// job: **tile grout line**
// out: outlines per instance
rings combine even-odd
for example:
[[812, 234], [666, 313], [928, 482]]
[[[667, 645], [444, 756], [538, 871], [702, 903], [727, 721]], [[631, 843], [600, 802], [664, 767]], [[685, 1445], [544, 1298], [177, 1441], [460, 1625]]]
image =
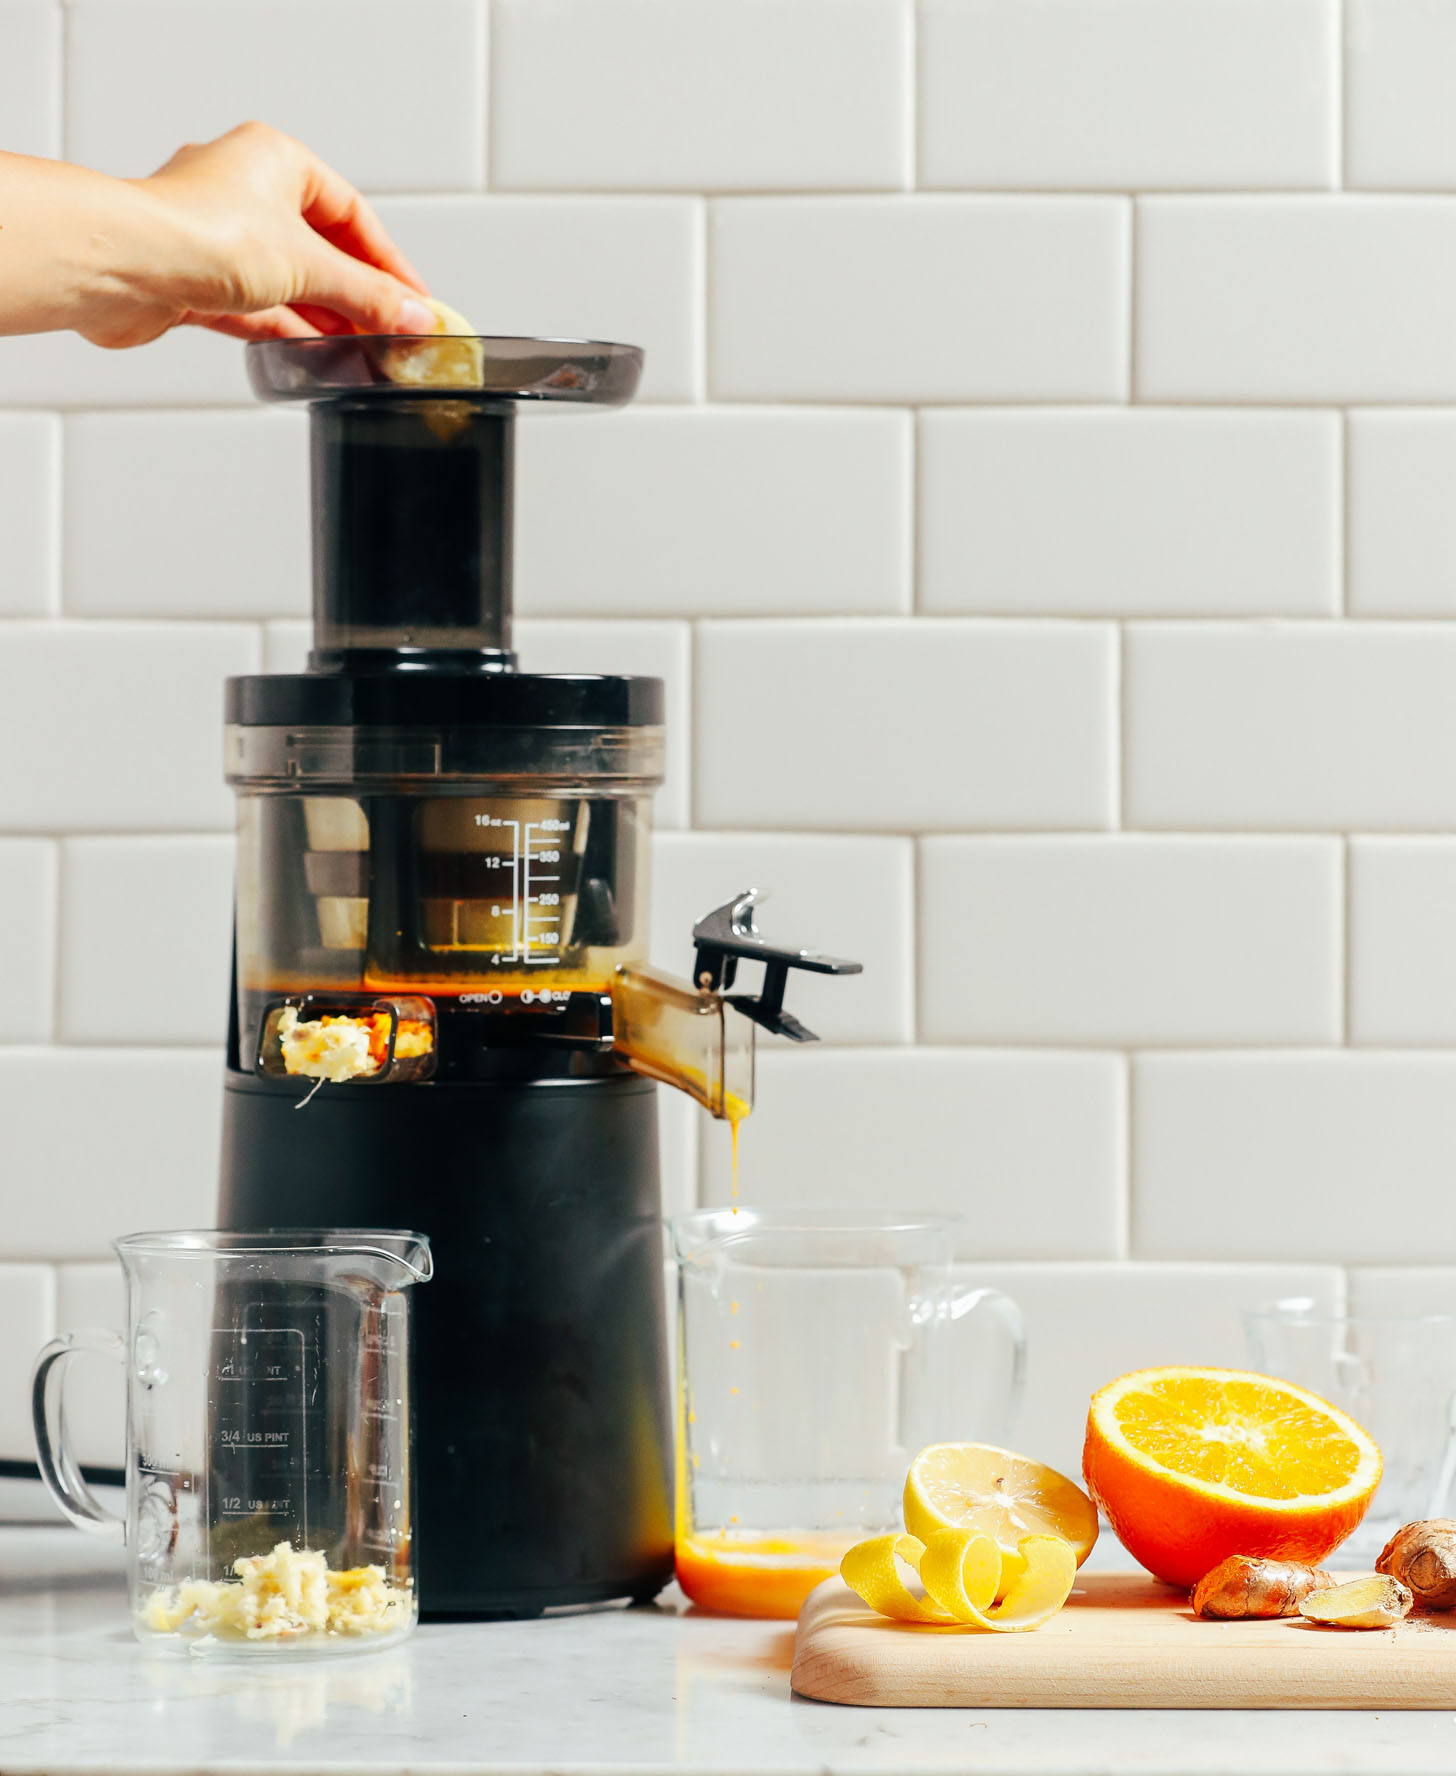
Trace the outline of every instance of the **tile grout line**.
[[1347, 190], [1349, 185], [1349, 40], [1350, 25], [1348, 0], [1336, 0], [1336, 24], [1332, 46], [1336, 61], [1335, 74], [1335, 101], [1331, 121], [1335, 135], [1333, 165], [1339, 193]]
[[695, 205], [694, 256], [700, 284], [697, 306], [699, 329], [696, 370], [697, 392], [690, 406], [697, 410], [713, 401], [712, 358], [711, 339], [714, 319], [711, 208], [711, 199], [703, 194]]
[[54, 869], [51, 893], [51, 907], [53, 922], [51, 953], [51, 1044], [58, 1045], [65, 1041], [63, 1014], [63, 966], [62, 947], [65, 940], [65, 837], [58, 835], [47, 842], [51, 845]]
[[64, 417], [56, 412], [51, 433], [49, 453], [51, 474], [50, 500], [47, 517], [50, 539], [50, 583], [46, 617], [56, 622], [65, 617], [65, 516], [66, 428]]
[[1348, 619], [1351, 615], [1351, 473], [1351, 413], [1349, 408], [1341, 408], [1338, 414], [1340, 425], [1340, 474], [1337, 540], [1339, 551], [1338, 577], [1340, 601], [1337, 617]]
[[1353, 926], [1351, 914], [1352, 851], [1350, 834], [1343, 834], [1340, 839], [1341, 854], [1340, 893], [1341, 924], [1340, 931], [1340, 1024], [1339, 1047], [1347, 1052], [1351, 1047], [1351, 995], [1353, 948]]
[[923, 512], [924, 508], [922, 411], [912, 406], [907, 413], [909, 428], [908, 453], [908, 485], [902, 486], [902, 494], [906, 501], [907, 517], [906, 559], [901, 563], [907, 578], [908, 604], [900, 614], [908, 620], [923, 615], [922, 596], [923, 574]]
[[1139, 403], [1138, 355], [1140, 322], [1138, 292], [1138, 257], [1140, 214], [1139, 200], [1137, 194], [1129, 194], [1127, 266], [1127, 295], [1128, 321], [1126, 338], [1127, 352], [1127, 388], [1126, 401], [1129, 405]]
[[57, 122], [60, 159], [70, 159], [69, 77], [71, 36], [74, 15], [69, 4], [60, 7], [57, 109]]
[[1118, 1248], [1119, 1261], [1132, 1262], [1135, 1141], [1133, 1106], [1136, 1055], [1132, 1052], [1122, 1054], [1119, 1103], [1122, 1126]]
[[1116, 751], [1113, 785], [1112, 833], [1121, 833], [1128, 830], [1125, 825], [1125, 812], [1128, 800], [1128, 674], [1127, 670], [1128, 624], [1120, 621], [1116, 624], [1117, 646], [1113, 661], [1115, 680], [1116, 729], [1115, 735]]
[[696, 830], [695, 825], [698, 798], [696, 777], [698, 750], [697, 714], [698, 626], [694, 621], [685, 624], [687, 656], [686, 669], [684, 676], [684, 692], [687, 703], [684, 726], [687, 757], [685, 763], [685, 802], [686, 824], [683, 830], [689, 832]]
[[906, 55], [904, 77], [905, 119], [905, 138], [904, 147], [908, 192], [919, 190], [920, 158], [920, 110], [919, 106], [920, 64], [919, 0], [903, 0], [906, 38]]
[[923, 924], [922, 898], [924, 873], [922, 851], [924, 842], [919, 838], [911, 838], [909, 845], [910, 892], [910, 955], [907, 973], [907, 985], [910, 1001], [910, 1046], [918, 1049], [927, 1046], [923, 1024], [923, 993], [920, 975], [922, 950], [921, 935]]
[[483, 194], [492, 190], [491, 179], [496, 159], [495, 121], [497, 113], [495, 86], [496, 77], [494, 0], [478, 0], [481, 23], [481, 52], [484, 62], [481, 83], [482, 116], [478, 158], [479, 189]]

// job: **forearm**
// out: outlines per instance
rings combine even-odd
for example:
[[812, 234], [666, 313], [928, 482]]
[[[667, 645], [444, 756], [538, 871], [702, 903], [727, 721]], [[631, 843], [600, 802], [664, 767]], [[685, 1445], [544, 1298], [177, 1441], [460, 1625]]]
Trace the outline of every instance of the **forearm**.
[[[174, 227], [144, 185], [56, 162], [0, 152], [0, 335], [74, 329], [104, 345], [140, 343], [134, 331], [139, 296], [146, 292], [154, 296], [175, 278], [180, 255]], [[163, 330], [159, 324], [141, 337]]]

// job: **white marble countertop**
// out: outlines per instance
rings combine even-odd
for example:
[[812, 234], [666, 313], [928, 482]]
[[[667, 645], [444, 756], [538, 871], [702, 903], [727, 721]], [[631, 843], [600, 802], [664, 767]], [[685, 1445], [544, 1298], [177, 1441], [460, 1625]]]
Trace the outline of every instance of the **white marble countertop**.
[[790, 1697], [791, 1626], [713, 1619], [686, 1612], [672, 1591], [657, 1609], [604, 1611], [530, 1623], [423, 1626], [408, 1643], [386, 1653], [265, 1668], [157, 1656], [136, 1645], [126, 1621], [119, 1556], [71, 1529], [0, 1528], [0, 1774], [134, 1772], [157, 1776], [219, 1772], [533, 1772], [548, 1776], [656, 1771], [824, 1776], [828, 1773], [946, 1771], [1217, 1776], [1329, 1776], [1329, 1772], [1456, 1772], [1456, 1670], [1452, 1713], [1324, 1714], [839, 1709]]

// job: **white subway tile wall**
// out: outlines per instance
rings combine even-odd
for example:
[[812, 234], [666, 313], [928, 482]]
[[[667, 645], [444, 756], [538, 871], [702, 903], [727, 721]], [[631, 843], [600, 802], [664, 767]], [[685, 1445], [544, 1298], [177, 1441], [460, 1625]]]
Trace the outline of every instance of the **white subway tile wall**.
[[901, 0], [776, 0], [771, 6], [737, 0], [598, 0], [586, 5], [540, 4], [540, 0], [496, 0], [492, 88], [492, 183], [502, 189], [743, 191], [747, 190], [900, 189], [911, 179], [910, 14]]
[[62, 9], [46, 0], [5, 0], [0, 7], [0, 116], [5, 120], [5, 150], [51, 158], [62, 151]]
[[1338, 839], [1125, 835], [1090, 837], [954, 837], [926, 839], [921, 848], [920, 988], [923, 1035], [930, 1041], [1138, 1045], [1335, 1043], [1342, 1032], [1342, 858]]
[[[652, 958], [685, 971], [692, 919], [743, 887], [771, 888], [763, 930], [866, 962], [858, 980], [795, 982], [793, 1003], [821, 1044], [764, 1043], [740, 1160], [742, 1201], [957, 1213], [963, 1273], [1021, 1298], [1032, 1338], [1022, 1442], [1073, 1467], [1086, 1392], [1139, 1361], [1243, 1361], [1239, 1308], [1289, 1293], [1386, 1310], [1456, 1304], [1456, 693], [1456, 16], [1422, 0], [389, 0], [0, 0], [0, 147], [141, 175], [180, 145], [255, 116], [301, 135], [361, 187], [436, 290], [488, 331], [625, 337], [648, 349], [641, 405], [624, 415], [528, 416], [519, 447], [518, 646], [528, 668], [652, 672], [668, 681], [668, 781], [657, 802]], [[108, 353], [72, 336], [0, 339], [0, 1179], [0, 1461], [29, 1454], [24, 1378], [34, 1346], [56, 1326], [116, 1319], [121, 1302], [107, 1241], [130, 1228], [213, 1218], [228, 947], [232, 807], [222, 777], [220, 681], [231, 672], [299, 669], [309, 641], [304, 422], [253, 405], [237, 344], [188, 328], [140, 350]], [[662, 1094], [664, 1203], [724, 1202], [732, 1188], [728, 1130]], [[93, 1363], [74, 1413], [83, 1455], [109, 1466], [120, 1444], [115, 1380]]]
[[1126, 407], [926, 410], [919, 424], [919, 608], [928, 612], [1000, 615], [1335, 616], [1341, 609], [1341, 427], [1334, 413]]
[[1456, 616], [1456, 504], [1447, 495], [1456, 478], [1456, 413], [1439, 409], [1370, 409], [1350, 413], [1347, 424], [1349, 610], [1355, 616]]
[[52, 615], [59, 606], [60, 421], [54, 414], [0, 413], [0, 535], [5, 541], [0, 562], [0, 617]]
[[1113, 823], [1116, 800], [1117, 654], [1112, 625], [915, 620], [815, 621], [778, 619], [760, 622], [707, 622], [698, 629], [696, 811], [701, 826], [831, 830], [941, 830], [968, 827], [1106, 827]]
[[58, 920], [57, 881], [58, 861], [55, 841], [40, 839], [0, 839], [0, 976], [0, 1042], [32, 1043], [51, 1040], [55, 1033], [55, 972]]
[[719, 399], [938, 403], [983, 400], [1118, 400], [1127, 395], [1129, 206], [1120, 198], [905, 196], [890, 198], [727, 198], [713, 204], [710, 216], [710, 390]]
[[217, 1045], [228, 1014], [233, 898], [233, 840], [223, 834], [155, 837], [96, 836], [67, 838], [61, 845], [61, 921], [67, 937], [60, 970], [58, 1009], [61, 1040], [68, 1044], [99, 1045], [136, 1043]]
[[262, 410], [238, 413], [124, 412], [69, 414], [64, 423], [62, 608], [67, 616], [263, 617], [307, 612], [309, 588], [307, 421], [298, 411]]
[[207, 0], [67, 0], [66, 156], [114, 175], [132, 177], [151, 172], [186, 142], [206, 140], [256, 117], [308, 142], [325, 159], [348, 168], [355, 182], [369, 191], [474, 190], [483, 185], [487, 31], [482, 0]]
[[912, 464], [913, 426], [906, 411], [766, 407], [642, 408], [603, 424], [601, 414], [532, 414], [522, 426], [518, 455], [519, 540], [515, 567], [519, 609], [534, 615], [740, 616], [894, 614], [911, 609]]
[[1456, 868], [1456, 840], [1445, 837], [1361, 837], [1350, 840], [1348, 887], [1350, 1040], [1359, 1044], [1423, 1047], [1456, 1044]]
[[925, 186], [955, 189], [1328, 188], [1338, 181], [1339, 0], [1086, 0], [923, 0], [920, 27], [920, 176]]

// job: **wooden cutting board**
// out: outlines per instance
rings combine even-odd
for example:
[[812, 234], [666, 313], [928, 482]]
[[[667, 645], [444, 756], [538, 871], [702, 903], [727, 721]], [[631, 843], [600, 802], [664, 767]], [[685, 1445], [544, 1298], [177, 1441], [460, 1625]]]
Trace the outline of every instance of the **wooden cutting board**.
[[1184, 1595], [1139, 1574], [1084, 1574], [1066, 1607], [1040, 1630], [1005, 1634], [891, 1622], [868, 1610], [837, 1576], [820, 1584], [803, 1607], [795, 1640], [791, 1688], [810, 1699], [867, 1706], [945, 1707], [1274, 1709], [1456, 1709], [1456, 1614], [1409, 1618], [1391, 1630], [1361, 1631], [1321, 1628], [1297, 1619], [1209, 1623], [1193, 1617]]

